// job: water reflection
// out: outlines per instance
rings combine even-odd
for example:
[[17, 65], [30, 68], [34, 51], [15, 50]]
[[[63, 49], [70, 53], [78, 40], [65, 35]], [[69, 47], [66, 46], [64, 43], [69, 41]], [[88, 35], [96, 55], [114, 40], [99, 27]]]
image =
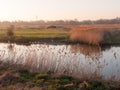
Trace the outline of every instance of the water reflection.
[[28, 68], [33, 71], [42, 72], [62, 73], [72, 75], [81, 78], [96, 78], [94, 77], [101, 78], [110, 78], [114, 76], [115, 79], [120, 79], [120, 74], [119, 70], [120, 66], [120, 47], [113, 47], [105, 49], [104, 47], [104, 49], [97, 46], [79, 45], [80, 44], [74, 45], [56, 45], [38, 44], [34, 44], [27, 46], [24, 45], [8, 44], [1, 43], [0, 46], [0, 60], [10, 62], [13, 64], [23, 64], [20, 66], [26, 66], [24, 67]]
[[71, 52], [76, 53], [80, 51], [81, 53], [87, 56], [97, 53], [100, 53], [101, 51], [101, 47], [99, 46], [85, 45], [81, 44], [83, 45], [79, 44], [74, 44], [76, 45], [71, 45]]
[[84, 56], [88, 58], [88, 57], [94, 59], [99, 59], [101, 54], [101, 47], [100, 46], [96, 46], [86, 45], [76, 44], [78, 45], [73, 45], [69, 46], [72, 48], [70, 48], [71, 52], [76, 53], [80, 53], [84, 55]]

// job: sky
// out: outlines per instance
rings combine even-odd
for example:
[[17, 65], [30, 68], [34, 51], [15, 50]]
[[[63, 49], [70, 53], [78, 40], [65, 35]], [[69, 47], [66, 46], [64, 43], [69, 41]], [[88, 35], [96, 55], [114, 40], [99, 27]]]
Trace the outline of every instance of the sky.
[[12, 21], [21, 20], [25, 21], [38, 20], [73, 20], [75, 19], [80, 20], [90, 20], [105, 19], [109, 19], [113, 18], [120, 17], [120, 0], [0, 0], [0, 21]]

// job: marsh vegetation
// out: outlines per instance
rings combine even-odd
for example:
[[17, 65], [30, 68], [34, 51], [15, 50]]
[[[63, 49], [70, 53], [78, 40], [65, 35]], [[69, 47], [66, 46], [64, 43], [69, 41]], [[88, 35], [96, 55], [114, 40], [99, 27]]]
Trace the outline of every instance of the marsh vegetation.
[[[120, 24], [109, 24], [105, 25], [88, 25], [70, 26], [72, 25], [66, 26], [47, 26], [36, 28], [30, 28], [22, 27], [24, 28], [12, 27], [0, 29], [0, 42], [8, 42], [6, 43], [0, 43], [0, 88], [15, 89], [22, 88], [29, 90], [30, 88], [34, 90], [38, 89], [43, 90], [77, 90], [81, 89], [90, 90], [94, 89], [98, 90], [105, 89], [115, 89], [119, 90], [120, 86], [120, 70], [119, 72], [120, 64], [120, 45], [119, 47], [120, 41]], [[16, 43], [21, 44], [17, 45]], [[116, 46], [112, 45], [115, 44]]]
[[106, 89], [120, 89], [119, 85], [120, 75], [119, 77], [120, 71], [119, 72], [120, 64], [120, 59], [119, 61], [120, 55], [120, 47], [118, 46], [103, 47], [86, 45], [85, 44], [63, 45], [55, 45], [41, 44], [37, 44], [27, 45], [29, 46], [23, 45], [9, 44], [1, 43], [0, 46], [0, 84], [1, 82], [0, 87], [3, 88], [14, 89], [21, 88], [21, 90], [24, 88], [29, 90], [30, 88], [34, 90], [38, 89], [47, 90], [53, 90], [51, 89], [59, 90], [63, 89], [64, 90], [71, 90], [78, 89], [76, 90], [83, 89], [87, 90], [90, 89], [99, 89], [97, 90]]
[[118, 25], [83, 25], [85, 26], [80, 26], [72, 27], [72, 29], [70, 35], [70, 40], [74, 42], [78, 42], [90, 44], [96, 45], [101, 44], [113, 44], [117, 43], [115, 44], [120, 44], [120, 26]]
[[[7, 42], [9, 41], [15, 43], [28, 43], [32, 42], [43, 43], [52, 43], [54, 42], [67, 44], [70, 43], [78, 43], [95, 44], [95, 45], [102, 44], [120, 44], [120, 25], [118, 24], [103, 24], [100, 24], [96, 25], [89, 25], [71, 26], [53, 26], [56, 28], [52, 28], [49, 26], [42, 26], [38, 28], [25, 28], [27, 27], [19, 28], [14, 26], [14, 31], [9, 30], [7, 30], [12, 28], [5, 29], [1, 29], [0, 32], [0, 42]], [[12, 37], [10, 38], [8, 37], [12, 35]], [[7, 31], [7, 36], [6, 34]], [[14, 32], [14, 36], [13, 34]]]

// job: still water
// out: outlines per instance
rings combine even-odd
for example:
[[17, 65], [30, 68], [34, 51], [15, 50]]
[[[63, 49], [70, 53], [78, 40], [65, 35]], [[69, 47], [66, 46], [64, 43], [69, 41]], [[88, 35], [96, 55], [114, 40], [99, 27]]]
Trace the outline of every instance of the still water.
[[28, 69], [35, 72], [46, 72], [58, 74], [65, 74], [72, 75], [79, 78], [98, 78], [109, 79], [120, 80], [120, 46], [111, 46], [101, 47], [103, 48], [96, 46], [82, 45], [78, 44], [74, 45], [56, 45], [38, 44], [33, 44], [26, 46], [27, 45], [22, 45], [10, 44], [0, 43], [0, 60], [4, 62], [9, 62], [10, 64], [14, 64], [26, 67], [26, 68], [30, 68]]

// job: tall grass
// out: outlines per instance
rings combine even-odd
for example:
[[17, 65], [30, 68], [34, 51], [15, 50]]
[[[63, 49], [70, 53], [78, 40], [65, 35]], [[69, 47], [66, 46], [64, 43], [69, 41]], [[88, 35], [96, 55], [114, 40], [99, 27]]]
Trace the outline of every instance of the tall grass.
[[[73, 76], [78, 78], [85, 79], [98, 78], [102, 78], [102, 71], [105, 65], [104, 58], [102, 61], [101, 58], [101, 51], [100, 47], [94, 47], [95, 50], [94, 51], [92, 46], [90, 47], [79, 46], [66, 46], [64, 45], [60, 47], [58, 46], [53, 46], [45, 44], [43, 45], [34, 45], [34, 44], [30, 46], [17, 46], [14, 44], [10, 45], [12, 46], [2, 46], [4, 47], [0, 52], [0, 60], [2, 60], [2, 62], [7, 62], [8, 64], [13, 66], [14, 65], [18, 68], [24, 68], [30, 71], [31, 72], [49, 73], [54, 74], [64, 74]], [[74, 50], [72, 50], [76, 47], [78, 51]], [[73, 52], [74, 51], [76, 52]], [[115, 54], [114, 55], [115, 57]]]
[[[93, 77], [93, 75], [92, 75], [96, 70], [90, 65], [89, 66], [89, 62], [84, 63], [84, 61], [79, 59], [81, 57], [74, 55], [75, 54], [66, 50], [71, 47], [65, 48], [63, 45], [63, 48], [60, 48], [56, 46], [56, 48], [48, 45], [37, 45], [39, 46], [34, 45], [26, 47], [23, 46], [17, 47], [13, 44], [12, 46], [8, 46], [8, 50], [7, 48], [0, 52], [1, 54], [0, 59], [3, 61], [7, 62], [11, 65], [19, 65], [16, 67], [23, 67], [30, 70], [32, 72], [50, 73], [65, 74], [80, 77], [76, 75], [80, 75], [81, 77], [79, 78], [86, 77]], [[13, 48], [10, 47], [14, 46], [13, 47]], [[81, 64], [85, 63], [84, 64], [84, 65]], [[84, 68], [85, 66], [86, 68], [86, 69]], [[98, 73], [99, 71], [99, 70], [97, 71]], [[24, 49], [21, 49], [22, 48]], [[88, 75], [89, 73], [89, 76]]]
[[84, 30], [74, 29], [71, 31], [70, 40], [74, 41], [78, 41], [90, 44], [95, 44], [96, 45], [100, 43], [103, 39], [103, 33], [99, 31], [94, 30], [96, 29], [92, 30]]
[[[118, 27], [113, 26], [115, 27], [112, 26], [112, 27], [106, 25], [106, 28], [104, 25], [103, 27], [101, 26], [96, 27], [98, 26], [93, 26], [89, 25], [91, 26], [77, 27], [72, 27], [72, 29], [70, 35], [70, 40], [74, 42], [80, 42], [90, 44], [99, 45], [99, 44], [104, 42], [105, 43], [109, 43], [109, 41], [112, 45], [112, 43], [117, 43], [115, 42], [120, 43], [119, 40], [120, 42], [120, 38], [118, 38], [118, 37], [120, 34], [120, 28]], [[115, 39], [115, 38], [117, 35], [117, 39]], [[110, 42], [111, 40], [112, 42]]]

